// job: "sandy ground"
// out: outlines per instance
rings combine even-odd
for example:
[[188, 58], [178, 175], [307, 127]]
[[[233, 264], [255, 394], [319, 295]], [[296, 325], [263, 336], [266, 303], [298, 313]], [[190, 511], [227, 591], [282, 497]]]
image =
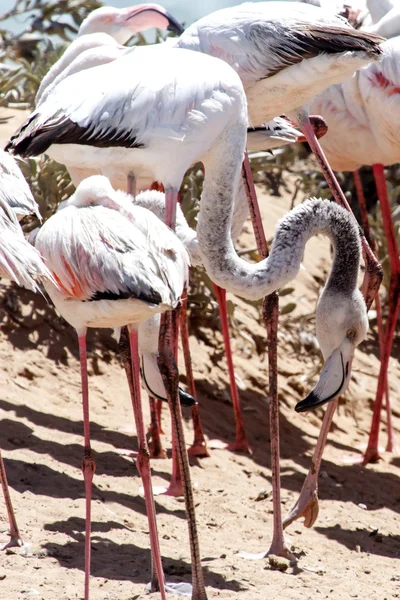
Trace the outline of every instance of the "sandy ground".
[[[400, 456], [383, 452], [384, 460], [367, 468], [342, 462], [345, 456], [359, 457], [361, 444], [366, 443], [379, 364], [375, 321], [368, 337], [357, 352], [350, 389], [339, 409], [324, 458], [320, 480], [320, 515], [313, 529], [305, 529], [300, 521], [293, 524], [287, 534], [288, 542], [300, 558], [297, 566], [283, 572], [271, 569], [268, 561], [249, 562], [236, 555], [240, 551], [260, 552], [268, 549], [271, 537], [272, 517], [268, 420], [268, 389], [265, 333], [256, 308], [238, 300], [233, 317], [233, 345], [245, 425], [254, 455], [238, 455], [225, 450], [213, 450], [210, 458], [190, 461], [208, 597], [244, 600], [347, 599], [389, 600], [400, 597]], [[82, 455], [82, 420], [76, 335], [41, 298], [5, 285], [1, 289], [2, 305], [0, 343], [0, 439], [20, 530], [29, 547], [26, 554], [17, 549], [0, 555], [0, 599], [5, 600], [69, 600], [83, 596], [84, 489], [80, 467]], [[97, 465], [94, 483], [91, 600], [129, 600], [144, 598], [150, 563], [148, 529], [135, 461], [120, 449], [135, 450], [136, 439], [126, 381], [115, 354], [116, 344], [107, 331], [95, 331], [89, 337], [90, 397], [93, 447]], [[298, 416], [292, 408], [309, 390], [320, 361], [313, 339], [315, 301], [330, 266], [329, 245], [320, 237], [308, 243], [304, 266], [290, 293], [281, 298], [282, 313], [293, 302], [296, 310], [281, 316], [279, 367], [281, 411], [282, 499], [284, 513], [292, 506], [301, 488], [324, 411]], [[234, 428], [221, 333], [208, 323], [192, 332], [191, 345], [203, 426], [209, 439], [233, 440]], [[163, 560], [167, 581], [190, 580], [190, 558], [183, 500], [159, 495], [156, 502]], [[290, 197], [268, 199], [264, 194], [262, 204], [264, 220], [269, 236], [277, 219], [289, 208]], [[394, 409], [394, 424], [399, 430], [399, 369], [400, 343], [397, 337], [390, 365], [390, 386]], [[163, 484], [170, 479], [171, 459], [152, 461], [154, 484]], [[6, 542], [8, 525], [3, 505], [0, 501], [0, 542]], [[165, 448], [171, 447], [170, 427], [164, 410]], [[248, 228], [241, 240], [241, 247], [254, 247]], [[185, 430], [188, 443], [192, 442], [192, 424], [186, 413]], [[142, 397], [148, 422], [147, 397]], [[385, 424], [380, 441], [386, 443]]]

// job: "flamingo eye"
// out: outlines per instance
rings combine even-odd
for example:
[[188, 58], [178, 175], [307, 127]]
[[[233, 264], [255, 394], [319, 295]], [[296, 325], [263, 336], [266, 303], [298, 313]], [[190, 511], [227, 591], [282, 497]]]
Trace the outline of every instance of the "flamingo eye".
[[354, 339], [356, 335], [356, 331], [354, 327], [352, 327], [348, 329], [346, 333], [346, 337], [350, 339], [350, 340], [354, 340]]

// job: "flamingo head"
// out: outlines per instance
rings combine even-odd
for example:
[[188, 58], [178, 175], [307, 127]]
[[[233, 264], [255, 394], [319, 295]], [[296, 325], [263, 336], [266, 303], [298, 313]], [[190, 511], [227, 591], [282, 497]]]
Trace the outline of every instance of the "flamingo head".
[[331, 292], [322, 294], [317, 308], [316, 319], [317, 336], [325, 362], [318, 383], [307, 397], [296, 405], [295, 412], [304, 412], [333, 400], [346, 391], [351, 377], [351, 370], [355, 349], [366, 337], [368, 326], [366, 307], [361, 292], [357, 289], [349, 296]]
[[78, 36], [94, 33], [103, 32], [109, 34], [120, 44], [124, 44], [136, 33], [144, 31], [153, 27], [173, 32], [180, 35], [183, 31], [183, 28], [173, 16], [161, 6], [157, 4], [140, 4], [133, 7], [124, 8], [120, 9], [106, 6], [94, 10], [90, 14], [82, 23], [79, 30]]

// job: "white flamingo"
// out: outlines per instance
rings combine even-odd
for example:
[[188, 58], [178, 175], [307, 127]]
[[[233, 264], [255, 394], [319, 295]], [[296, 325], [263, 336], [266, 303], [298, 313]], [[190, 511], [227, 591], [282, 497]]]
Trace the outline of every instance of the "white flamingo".
[[[400, 161], [400, 153], [393, 125], [400, 110], [398, 95], [400, 88], [400, 75], [398, 68], [400, 57], [400, 37], [384, 42], [385, 58], [377, 65], [370, 65], [342, 84], [332, 86], [314, 99], [310, 109], [320, 111], [325, 116], [328, 126], [328, 132], [321, 144], [333, 169], [340, 171], [353, 171], [365, 230], [369, 231], [368, 218], [358, 169], [365, 164], [373, 167], [389, 251], [391, 267], [388, 319], [385, 336], [380, 325], [381, 351], [381, 364], [373, 417], [368, 446], [363, 458], [364, 463], [379, 460], [378, 439], [383, 395], [386, 390], [386, 404], [388, 420], [388, 450], [395, 449], [386, 376], [399, 307], [399, 293], [396, 288], [400, 270], [399, 252], [397, 248], [389, 201], [383, 175], [383, 165], [391, 165]], [[318, 478], [322, 455], [335, 409], [333, 405], [326, 413], [310, 470], [303, 485], [301, 493], [295, 505], [284, 520], [285, 527], [304, 515], [306, 527], [311, 527], [318, 517]], [[376, 302], [379, 322], [381, 322], [379, 296], [377, 293]]]
[[360, 67], [380, 57], [381, 51], [377, 43], [381, 38], [356, 31], [342, 18], [320, 8], [298, 2], [278, 2], [248, 3], [216, 11], [192, 24], [175, 42], [176, 47], [187, 48], [216, 56], [229, 63], [239, 74], [246, 90], [250, 124], [258, 125], [284, 112], [298, 123], [317, 158], [335, 198], [340, 204], [345, 204], [343, 194], [327, 164], [309, 121], [306, 105], [313, 97], [330, 85], [344, 80]]
[[41, 222], [41, 217], [38, 206], [33, 197], [32, 193], [15, 160], [11, 155], [0, 148], [0, 199], [8, 206], [12, 209], [16, 217], [20, 220], [25, 216], [29, 214], [34, 214]]
[[[395, 164], [400, 161], [400, 153], [393, 124], [400, 109], [398, 98], [400, 87], [400, 75], [398, 68], [400, 57], [400, 38], [394, 38], [383, 43], [385, 56], [381, 63], [364, 68], [357, 75], [340, 85], [333, 86], [318, 96], [312, 103], [312, 109], [323, 112], [328, 125], [328, 133], [321, 143], [330, 163], [335, 170], [354, 172], [359, 199], [364, 204], [361, 181], [356, 170], [365, 165], [372, 165], [374, 173], [388, 245], [391, 268], [391, 279], [389, 289], [389, 305], [387, 326], [381, 344], [381, 363], [373, 417], [368, 445], [363, 458], [363, 463], [379, 460], [378, 440], [381, 408], [384, 393], [387, 388], [386, 376], [399, 308], [398, 278], [400, 271], [400, 261], [383, 172], [383, 165]], [[312, 526], [318, 516], [318, 474], [324, 446], [334, 412], [333, 408], [326, 414], [311, 468], [305, 481], [298, 501], [283, 523], [287, 525], [304, 515], [306, 526]], [[388, 414], [388, 450], [394, 450], [395, 445], [390, 416], [390, 405], [386, 395]], [[368, 228], [368, 219], [365, 208], [363, 221], [364, 227]]]
[[137, 326], [154, 314], [175, 308], [182, 293], [188, 274], [189, 259], [186, 250], [175, 235], [151, 212], [139, 206], [134, 206], [121, 193], [115, 192], [106, 177], [94, 176], [81, 183], [72, 197], [44, 225], [37, 234], [35, 245], [45, 259], [59, 287], [46, 281], [45, 287], [59, 312], [77, 330], [81, 364], [84, 425], [84, 451], [83, 470], [86, 494], [85, 589], [85, 600], [89, 598], [90, 554], [90, 511], [91, 493], [95, 462], [91, 451], [88, 406], [88, 387], [86, 367], [86, 331], [88, 327], [120, 327], [128, 325], [132, 357], [133, 389], [132, 400], [135, 416], [139, 448], [137, 463], [143, 481], [149, 525], [152, 551], [162, 598], [166, 599], [150, 477], [149, 459], [143, 424], [139, 387], [139, 368], [137, 338]]
[[[0, 149], [0, 277], [12, 280], [21, 286], [36, 292], [40, 291], [39, 282], [52, 278], [38, 251], [26, 241], [18, 221], [17, 217], [21, 218], [27, 214], [33, 213], [40, 218], [40, 214], [29, 187], [14, 159], [8, 154]], [[4, 549], [14, 546], [22, 546], [23, 543], [15, 517], [8, 488], [7, 479], [3, 460], [0, 451], [0, 478], [10, 526], [10, 540], [0, 548]]]

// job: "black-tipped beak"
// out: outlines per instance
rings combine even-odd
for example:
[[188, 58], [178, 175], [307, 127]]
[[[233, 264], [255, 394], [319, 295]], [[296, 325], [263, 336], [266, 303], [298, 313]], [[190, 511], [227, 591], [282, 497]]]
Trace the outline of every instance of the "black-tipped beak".
[[322, 371], [317, 385], [306, 398], [295, 405], [295, 412], [305, 412], [323, 405], [339, 396], [345, 386], [345, 381], [349, 374], [349, 361], [345, 366], [342, 353], [339, 349], [335, 350], [326, 362]]
[[195, 398], [183, 390], [179, 387], [179, 396], [181, 405], [184, 406], [190, 407], [196, 404], [197, 404]]
[[168, 20], [169, 25], [168, 23], [167, 31], [174, 33], [179, 36], [184, 32], [184, 27], [171, 15], [167, 12], [166, 13], [166, 17]]
[[330, 398], [322, 399], [312, 390], [311, 393], [303, 400], [297, 403], [295, 407], [295, 411], [299, 413], [308, 411], [308, 410], [317, 408], [317, 407], [321, 406], [334, 398]]

